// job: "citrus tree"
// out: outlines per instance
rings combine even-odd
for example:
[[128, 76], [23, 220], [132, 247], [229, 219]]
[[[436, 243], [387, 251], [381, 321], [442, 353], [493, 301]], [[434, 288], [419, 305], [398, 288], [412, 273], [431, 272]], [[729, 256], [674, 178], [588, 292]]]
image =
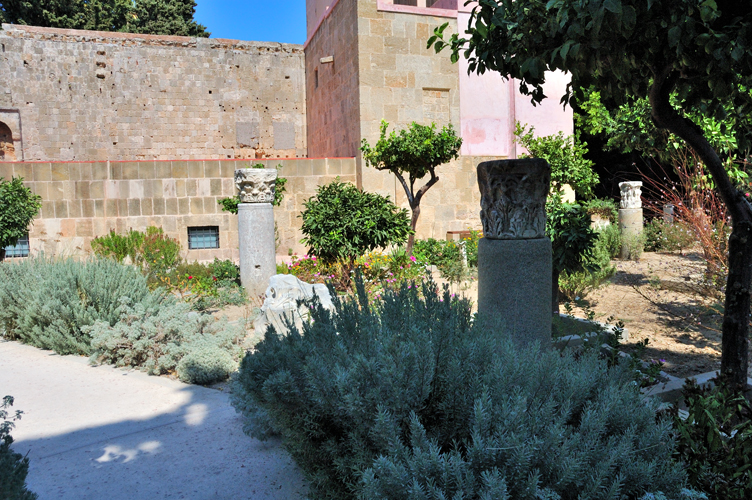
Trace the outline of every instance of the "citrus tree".
[[19, 239], [27, 234], [29, 226], [38, 213], [41, 207], [41, 197], [32, 193], [30, 189], [23, 185], [23, 178], [13, 178], [9, 181], [5, 181], [0, 176], [0, 261], [5, 259], [5, 247], [15, 245]]
[[[721, 377], [729, 386], [740, 388], [746, 385], [750, 304], [750, 287], [752, 283], [752, 206], [731, 180], [717, 151], [692, 117], [698, 115], [714, 118], [725, 124], [743, 124], [752, 110], [752, 97], [746, 89], [752, 88], [752, 10], [747, 2], [732, 0], [478, 0], [464, 34], [444, 38], [445, 25], [436, 29], [428, 44], [438, 51], [448, 46], [453, 62], [463, 56], [468, 59], [468, 71], [482, 74], [490, 70], [519, 81], [519, 90], [537, 104], [545, 98], [543, 86], [547, 71], [567, 71], [572, 79], [561, 102], [584, 101], [587, 89], [597, 90], [607, 107], [614, 109], [635, 99], [647, 98], [653, 123], [683, 139], [703, 161], [731, 215], [733, 228], [729, 242], [729, 264], [723, 325]], [[739, 125], [733, 132], [739, 148], [745, 149], [751, 138], [749, 127]]]
[[[404, 129], [397, 132], [393, 131], [387, 136], [388, 123], [382, 120], [379, 139], [374, 148], [371, 148], [367, 140], [363, 138], [361, 149], [366, 164], [379, 170], [391, 171], [400, 182], [406, 194], [412, 212], [411, 223], [412, 234], [408, 238], [407, 251], [410, 254], [414, 245], [416, 225], [420, 214], [420, 203], [425, 193], [440, 180], [435, 171], [437, 167], [458, 157], [462, 139], [458, 137], [452, 125], [445, 126], [438, 133], [433, 122], [429, 127], [413, 122], [408, 129]], [[416, 191], [415, 182], [430, 174], [430, 179]]]

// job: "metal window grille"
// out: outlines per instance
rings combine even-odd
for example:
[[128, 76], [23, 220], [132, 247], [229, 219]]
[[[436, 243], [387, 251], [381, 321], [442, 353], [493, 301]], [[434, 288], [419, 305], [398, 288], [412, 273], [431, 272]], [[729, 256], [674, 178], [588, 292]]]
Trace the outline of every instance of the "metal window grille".
[[28, 234], [17, 241], [16, 245], [10, 246], [5, 247], [6, 258], [11, 258], [28, 257], [30, 253], [30, 247]]
[[189, 249], [214, 249], [219, 248], [219, 231], [218, 226], [208, 226], [204, 227], [188, 227], [188, 245]]

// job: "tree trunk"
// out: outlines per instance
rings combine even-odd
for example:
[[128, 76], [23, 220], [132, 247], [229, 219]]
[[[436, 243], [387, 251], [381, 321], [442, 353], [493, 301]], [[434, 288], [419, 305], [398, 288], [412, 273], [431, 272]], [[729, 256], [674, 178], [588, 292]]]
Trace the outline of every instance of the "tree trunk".
[[408, 256], [412, 255], [412, 252], [415, 241], [415, 231], [420, 213], [420, 208], [418, 204], [411, 208], [412, 212], [411, 223], [412, 234], [409, 235], [406, 249]]
[[560, 315], [559, 298], [559, 287], [558, 283], [560, 272], [555, 269], [552, 272], [552, 314], [556, 315]]
[[650, 93], [650, 100], [653, 117], [657, 125], [667, 129], [684, 140], [698, 155], [702, 160], [714, 179], [718, 190], [731, 215], [732, 221], [732, 231], [729, 241], [728, 277], [727, 281], [722, 336], [721, 380], [731, 389], [742, 390], [746, 385], [748, 365], [748, 336], [750, 309], [750, 287], [752, 283], [752, 207], [731, 182], [720, 158], [704, 136], [700, 128], [688, 119], [680, 116], [670, 103], [669, 98], [677, 77], [671, 68], [664, 68], [655, 78]]

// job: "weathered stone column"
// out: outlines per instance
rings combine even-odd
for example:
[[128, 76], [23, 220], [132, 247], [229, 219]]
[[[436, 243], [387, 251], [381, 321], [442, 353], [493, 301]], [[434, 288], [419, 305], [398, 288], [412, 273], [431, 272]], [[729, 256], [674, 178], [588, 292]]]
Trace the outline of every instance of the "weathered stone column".
[[638, 181], [631, 182], [623, 182], [619, 184], [621, 192], [621, 199], [619, 213], [619, 227], [622, 237], [621, 258], [624, 259], [630, 258], [631, 251], [638, 242], [643, 230], [643, 212], [641, 198], [641, 192], [642, 182]]
[[235, 182], [240, 194], [240, 203], [238, 207], [238, 220], [240, 271], [241, 283], [250, 296], [264, 295], [270, 279], [276, 272], [274, 218], [272, 203], [274, 196], [277, 174], [277, 169], [248, 169], [235, 170]]
[[478, 317], [502, 324], [502, 332], [508, 334], [518, 343], [525, 344], [538, 340], [544, 348], [550, 345], [551, 336], [552, 250], [551, 242], [545, 233], [546, 217], [545, 204], [550, 188], [550, 167], [543, 159], [522, 159], [483, 162], [477, 167], [478, 181], [481, 194], [481, 219], [483, 226], [483, 236], [478, 245]]

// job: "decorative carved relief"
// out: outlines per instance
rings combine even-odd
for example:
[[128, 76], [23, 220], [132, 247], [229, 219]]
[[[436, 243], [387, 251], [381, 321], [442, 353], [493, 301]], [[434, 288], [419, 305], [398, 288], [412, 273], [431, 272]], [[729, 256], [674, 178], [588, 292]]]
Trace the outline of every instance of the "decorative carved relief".
[[484, 238], [493, 239], [531, 239], [544, 238], [546, 220], [545, 201], [550, 188], [550, 168], [546, 161], [541, 159], [532, 158], [530, 159], [489, 161], [480, 163], [477, 168], [479, 186], [481, 194], [481, 217]]
[[273, 203], [277, 176], [277, 169], [256, 169], [248, 168], [246, 169], [240, 169], [235, 171], [235, 183], [240, 195], [240, 203]]
[[621, 197], [620, 208], [625, 209], [633, 209], [642, 208], [641, 193], [642, 181], [633, 181], [631, 182], [623, 182], [619, 184], [621, 192]]

